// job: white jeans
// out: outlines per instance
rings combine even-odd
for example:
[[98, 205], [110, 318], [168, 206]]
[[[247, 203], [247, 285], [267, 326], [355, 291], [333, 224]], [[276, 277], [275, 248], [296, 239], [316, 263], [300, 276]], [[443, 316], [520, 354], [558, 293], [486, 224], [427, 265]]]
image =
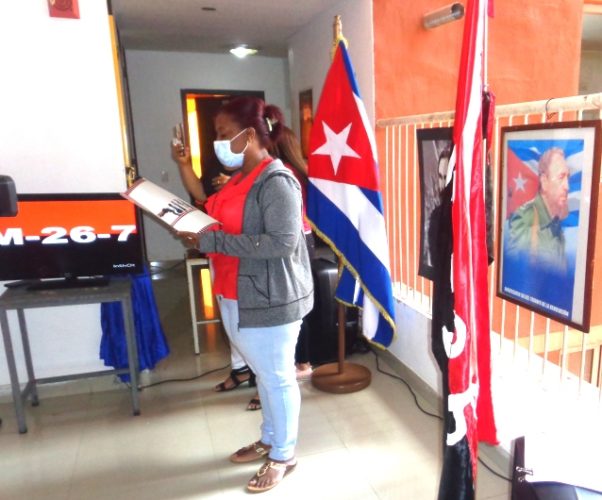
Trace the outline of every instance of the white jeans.
[[220, 306], [224, 326], [230, 333], [233, 342], [256, 375], [259, 394], [261, 400], [263, 421], [261, 427], [261, 442], [272, 447], [268, 456], [274, 460], [284, 461], [293, 458], [297, 441], [300, 406], [300, 393], [295, 371], [294, 356], [301, 321], [270, 327], [238, 328], [238, 301], [220, 298]]

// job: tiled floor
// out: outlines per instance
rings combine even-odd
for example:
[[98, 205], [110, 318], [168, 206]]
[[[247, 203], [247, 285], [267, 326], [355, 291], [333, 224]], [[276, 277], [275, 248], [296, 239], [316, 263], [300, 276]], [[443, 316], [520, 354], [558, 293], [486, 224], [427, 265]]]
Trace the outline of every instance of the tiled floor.
[[[4, 420], [0, 433], [0, 500], [182, 499], [234, 499], [247, 497], [244, 486], [260, 464], [232, 465], [226, 458], [232, 451], [257, 439], [260, 413], [243, 411], [254, 390], [246, 388], [218, 395], [210, 389], [226, 375], [226, 368], [193, 381], [163, 384], [141, 391], [141, 416], [132, 417], [128, 390], [106, 378], [40, 387], [41, 406], [27, 409], [29, 433], [19, 436], [10, 399], [0, 401], [0, 414]], [[354, 355], [354, 360], [371, 368], [373, 380], [367, 390], [339, 396], [318, 391], [308, 382], [302, 383], [302, 404], [297, 469], [274, 490], [263, 494], [263, 498], [351, 500], [378, 499], [436, 499], [440, 468], [440, 421], [421, 413], [404, 384], [377, 372], [373, 353]], [[184, 269], [180, 266], [166, 273], [169, 279], [154, 280], [157, 299], [172, 353], [153, 373], [144, 376], [143, 384], [171, 378], [188, 378], [226, 365], [229, 358], [218, 327], [209, 327], [201, 336], [201, 355], [195, 356], [193, 352]], [[478, 499], [508, 499], [510, 486], [479, 465]]]

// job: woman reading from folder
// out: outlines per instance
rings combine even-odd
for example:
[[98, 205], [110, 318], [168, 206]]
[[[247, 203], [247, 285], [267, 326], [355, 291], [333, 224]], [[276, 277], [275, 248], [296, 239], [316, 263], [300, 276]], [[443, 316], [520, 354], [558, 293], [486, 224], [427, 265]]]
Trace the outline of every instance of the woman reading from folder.
[[271, 158], [267, 150], [271, 143], [276, 142], [282, 126], [282, 114], [276, 106], [266, 106], [262, 99], [243, 97], [230, 101], [221, 108], [215, 120], [217, 139], [215, 149], [219, 160], [228, 169], [240, 169], [220, 191], [209, 199], [206, 205], [207, 213], [224, 224], [221, 229], [200, 234], [179, 233], [186, 243], [194, 245], [212, 259], [215, 271], [214, 288], [218, 297], [224, 325], [230, 332], [232, 340], [255, 373], [262, 407], [261, 439], [231, 454], [230, 461], [237, 463], [267, 459], [246, 487], [251, 491], [266, 491], [277, 485], [296, 465], [295, 451], [300, 407], [300, 393], [295, 375], [294, 354], [301, 320], [313, 307], [313, 285], [308, 254], [302, 227], [302, 195], [299, 183], [281, 161]]

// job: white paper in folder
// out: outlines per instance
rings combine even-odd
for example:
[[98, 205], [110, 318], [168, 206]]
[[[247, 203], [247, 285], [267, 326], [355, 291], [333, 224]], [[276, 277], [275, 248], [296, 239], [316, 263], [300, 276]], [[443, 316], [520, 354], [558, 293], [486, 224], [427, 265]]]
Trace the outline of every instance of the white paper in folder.
[[167, 225], [175, 231], [198, 233], [219, 222], [192, 205], [150, 181], [144, 178], [140, 178], [126, 191], [121, 195]]

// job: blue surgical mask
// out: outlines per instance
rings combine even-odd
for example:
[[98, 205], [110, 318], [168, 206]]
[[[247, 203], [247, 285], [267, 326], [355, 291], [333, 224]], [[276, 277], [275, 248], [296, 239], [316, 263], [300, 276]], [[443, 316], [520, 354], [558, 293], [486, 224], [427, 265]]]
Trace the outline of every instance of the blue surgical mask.
[[248, 145], [248, 141], [241, 153], [233, 153], [231, 147], [231, 142], [247, 130], [243, 129], [242, 131], [230, 140], [218, 140], [214, 141], [214, 150], [217, 157], [221, 164], [228, 170], [235, 170], [243, 166], [244, 154]]

